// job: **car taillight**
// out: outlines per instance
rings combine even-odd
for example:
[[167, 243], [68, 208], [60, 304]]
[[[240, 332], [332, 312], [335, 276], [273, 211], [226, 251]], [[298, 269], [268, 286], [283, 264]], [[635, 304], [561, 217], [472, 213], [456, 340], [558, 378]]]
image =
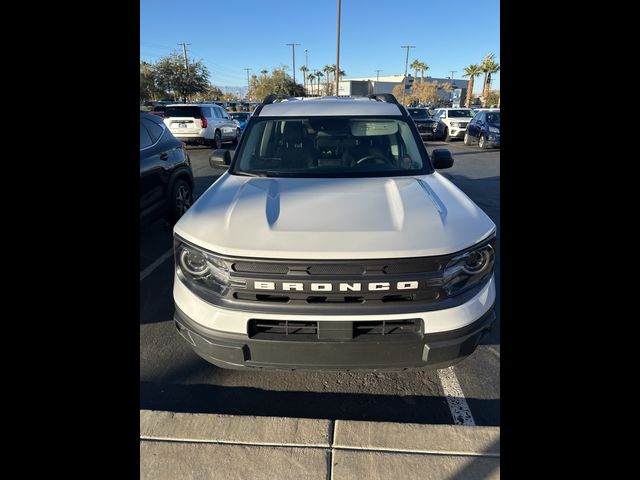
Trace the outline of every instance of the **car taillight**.
[[206, 128], [207, 126], [207, 121], [205, 117], [202, 117], [201, 122], [202, 120], [202, 128]]

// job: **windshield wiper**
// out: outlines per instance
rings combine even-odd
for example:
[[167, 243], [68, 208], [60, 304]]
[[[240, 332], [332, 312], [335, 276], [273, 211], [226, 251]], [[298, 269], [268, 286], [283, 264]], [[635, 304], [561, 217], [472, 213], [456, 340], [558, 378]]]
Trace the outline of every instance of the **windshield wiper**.
[[239, 171], [237, 172], [233, 172], [234, 175], [242, 176], [255, 177], [264, 177], [268, 175], [263, 174], [256, 174], [247, 172]]

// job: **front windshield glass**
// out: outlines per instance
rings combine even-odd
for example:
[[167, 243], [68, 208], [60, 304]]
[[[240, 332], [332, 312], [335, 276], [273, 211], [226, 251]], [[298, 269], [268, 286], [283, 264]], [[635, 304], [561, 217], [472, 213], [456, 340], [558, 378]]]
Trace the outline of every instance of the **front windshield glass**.
[[500, 122], [500, 112], [493, 112], [491, 113], [487, 113], [486, 118], [487, 118], [487, 122], [490, 123], [499, 124]]
[[423, 109], [408, 109], [409, 113], [410, 114], [412, 118], [420, 120], [427, 120], [431, 118], [427, 110]]
[[427, 157], [423, 158], [424, 148], [420, 149], [411, 129], [405, 120], [396, 118], [368, 117], [351, 118], [341, 117], [327, 117], [258, 119], [249, 130], [234, 165], [233, 173], [240, 175], [307, 177], [351, 177], [417, 175], [433, 172]]
[[448, 113], [448, 118], [452, 118], [473, 117], [474, 115], [471, 109], [461, 109], [457, 110], [449, 110]]

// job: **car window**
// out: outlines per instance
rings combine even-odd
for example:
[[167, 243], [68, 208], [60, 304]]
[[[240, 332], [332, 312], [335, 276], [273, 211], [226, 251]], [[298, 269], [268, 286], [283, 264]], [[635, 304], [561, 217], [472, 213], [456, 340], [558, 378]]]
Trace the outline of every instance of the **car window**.
[[201, 114], [200, 107], [196, 106], [174, 106], [172, 107], [168, 107], [165, 111], [165, 117], [185, 117], [200, 118]]
[[404, 119], [379, 117], [346, 118], [342, 117], [306, 117], [308, 118], [258, 119], [250, 130], [234, 167], [233, 174], [267, 176], [326, 178], [412, 175], [430, 173], [431, 168], [408, 123]]
[[151, 137], [152, 144], [158, 141], [163, 132], [162, 127], [155, 123], [147, 119], [141, 119], [141, 123], [145, 126], [149, 133]]
[[140, 125], [140, 149], [142, 149], [150, 146], [154, 143], [151, 138], [150, 134], [141, 122]]
[[453, 109], [448, 111], [448, 117], [451, 118], [457, 118], [472, 117], [473, 115], [470, 109]]
[[500, 123], [500, 112], [490, 112], [486, 114], [487, 118], [487, 123], [491, 123], [498, 124]]
[[222, 118], [221, 109], [222, 108], [217, 107], [213, 107], [212, 109], [214, 113], [214, 117], [217, 118]]

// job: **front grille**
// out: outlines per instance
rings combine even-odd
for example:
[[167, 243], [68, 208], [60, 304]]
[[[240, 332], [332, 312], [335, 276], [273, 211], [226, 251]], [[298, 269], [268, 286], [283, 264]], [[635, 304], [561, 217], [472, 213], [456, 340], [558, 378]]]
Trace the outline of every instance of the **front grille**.
[[[384, 320], [372, 321], [335, 322], [319, 321], [298, 321], [251, 319], [248, 323], [248, 336], [253, 339], [302, 341], [361, 340], [368, 340], [379, 341], [396, 339], [400, 336], [415, 335], [422, 335], [422, 319]], [[333, 339], [331, 333], [321, 336], [320, 332], [332, 331], [339, 332]]]
[[443, 263], [436, 259], [405, 259], [397, 261], [393, 260], [384, 262], [376, 261], [328, 262], [324, 263], [268, 262], [235, 262], [230, 266], [233, 271], [240, 273], [287, 275], [322, 276], [360, 276], [386, 274], [430, 273], [440, 271], [443, 267]]

